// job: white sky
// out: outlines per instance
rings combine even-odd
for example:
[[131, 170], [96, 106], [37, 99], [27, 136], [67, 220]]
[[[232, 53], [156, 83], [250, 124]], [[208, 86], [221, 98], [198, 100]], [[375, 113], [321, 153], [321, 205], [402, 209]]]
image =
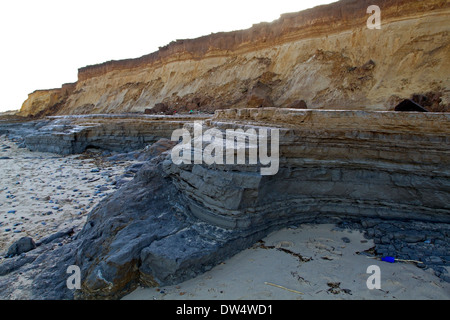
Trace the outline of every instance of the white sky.
[[225, 1], [207, 0], [160, 0], [156, 1], [144, 0], [79, 0], [75, 1], [63, 0], [0, 0], [0, 111], [19, 109], [30, 93], [37, 89], [58, 88], [64, 83], [77, 81], [78, 68], [111, 60], [139, 57], [153, 52], [177, 39], [195, 38], [215, 32], [246, 29], [259, 22], [270, 22], [279, 18], [282, 13], [295, 12], [322, 4], [336, 2], [332, 0], [229, 0]]

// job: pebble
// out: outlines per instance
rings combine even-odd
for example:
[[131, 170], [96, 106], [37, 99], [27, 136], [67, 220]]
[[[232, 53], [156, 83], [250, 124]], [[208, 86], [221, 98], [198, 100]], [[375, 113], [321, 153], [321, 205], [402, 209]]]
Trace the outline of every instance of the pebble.
[[427, 259], [430, 264], [436, 264], [438, 265], [443, 264], [443, 260], [439, 257], [435, 256], [432, 256]]
[[349, 238], [345, 237], [343, 237], [342, 240], [344, 243], [350, 243], [351, 241]]

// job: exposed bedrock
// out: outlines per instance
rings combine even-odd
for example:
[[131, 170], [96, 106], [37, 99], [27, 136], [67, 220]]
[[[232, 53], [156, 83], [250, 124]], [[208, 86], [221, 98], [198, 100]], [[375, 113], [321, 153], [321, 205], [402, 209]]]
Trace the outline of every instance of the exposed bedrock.
[[[194, 215], [211, 223], [232, 229], [254, 228], [289, 221], [305, 214], [316, 214], [373, 216], [389, 218], [427, 219], [435, 221], [449, 221], [449, 158], [448, 137], [446, 133], [449, 116], [434, 114], [428, 117], [411, 113], [403, 116], [390, 113], [364, 112], [349, 112], [348, 117], [336, 118], [342, 112], [328, 111], [302, 111], [271, 109], [259, 110], [228, 110], [218, 112], [208, 125], [223, 130], [241, 128], [257, 128], [257, 122], [271, 119], [272, 127], [283, 124], [280, 129], [280, 169], [275, 176], [260, 176], [258, 167], [237, 165], [176, 165], [168, 160], [165, 164], [165, 171], [173, 177], [174, 182], [189, 199], [189, 206]], [[237, 118], [228, 121], [220, 118], [232, 117], [233, 113]], [[397, 119], [396, 125], [392, 122], [394, 115]], [[283, 118], [290, 118], [290, 126]], [[241, 124], [239, 120], [245, 120], [248, 125]], [[244, 114], [248, 115], [246, 119], [240, 119]]]
[[[279, 130], [279, 171], [273, 176], [261, 176], [262, 165], [212, 164], [175, 164], [172, 158], [172, 143], [160, 143], [138, 172], [135, 179], [127, 183], [92, 210], [82, 231], [65, 242], [63, 246], [53, 251], [44, 245], [22, 255], [8, 259], [0, 266], [0, 288], [8, 293], [8, 282], [31, 278], [33, 284], [25, 297], [56, 299], [109, 299], [120, 298], [138, 285], [157, 286], [176, 284], [200, 274], [255, 243], [271, 232], [281, 228], [306, 222], [334, 221], [341, 219], [376, 228], [368, 231], [380, 244], [380, 252], [391, 253], [398, 248], [401, 257], [420, 259], [428, 266], [440, 267], [449, 263], [450, 252], [446, 243], [450, 230], [449, 113], [410, 113], [281, 109], [218, 110], [214, 117], [202, 122], [202, 132], [212, 127], [225, 134], [229, 129], [258, 130], [269, 128]], [[66, 286], [68, 265], [78, 265], [81, 269], [82, 290], [70, 291]], [[424, 254], [415, 252], [413, 242], [428, 239], [437, 249]], [[384, 226], [383, 221], [402, 221], [400, 230]], [[199, 119], [192, 118], [183, 122], [187, 130], [195, 129], [194, 121]], [[397, 230], [388, 235], [379, 230]], [[445, 273], [438, 273], [446, 279], [450, 279]]]
[[[80, 298], [106, 298], [117, 297], [130, 290], [138, 283], [151, 286], [175, 284], [198, 275], [243, 249], [247, 248], [271, 231], [294, 224], [333, 218], [355, 219], [361, 221], [368, 219], [419, 221], [446, 226], [450, 224], [450, 199], [448, 130], [449, 116], [444, 114], [419, 114], [409, 113], [395, 114], [397, 122], [392, 122], [394, 114], [383, 112], [351, 112], [352, 117], [335, 119], [343, 112], [269, 109], [249, 110], [228, 110], [216, 113], [215, 117], [205, 123], [204, 130], [213, 127], [224, 131], [231, 128], [264, 128], [266, 119], [272, 119], [271, 127], [280, 129], [280, 170], [275, 176], [261, 176], [260, 166], [236, 165], [174, 164], [169, 151], [145, 164], [136, 178], [93, 210], [84, 229], [77, 237], [80, 242], [76, 262], [83, 270], [83, 290]], [[246, 113], [246, 125], [238, 123], [242, 113]], [[283, 123], [278, 120], [288, 116], [290, 123]]]
[[119, 152], [127, 152], [141, 149], [163, 138], [170, 138], [173, 131], [182, 127], [186, 121], [195, 120], [203, 120], [208, 117], [199, 115], [175, 116], [168, 117], [161, 116], [126, 115], [88, 115], [84, 116], [46, 117], [46, 119], [19, 123], [0, 123], [0, 134], [7, 134], [12, 138], [23, 140], [23, 146], [28, 148], [32, 151], [49, 152], [65, 155], [82, 153], [89, 148], [96, 148], [108, 151]]

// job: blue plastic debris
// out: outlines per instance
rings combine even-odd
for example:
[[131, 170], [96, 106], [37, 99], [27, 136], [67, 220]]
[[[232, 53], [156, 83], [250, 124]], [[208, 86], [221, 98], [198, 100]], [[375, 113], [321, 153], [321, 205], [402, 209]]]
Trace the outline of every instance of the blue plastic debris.
[[389, 257], [389, 256], [387, 257], [383, 257], [381, 260], [385, 262], [391, 263], [395, 263], [395, 258], [393, 257]]

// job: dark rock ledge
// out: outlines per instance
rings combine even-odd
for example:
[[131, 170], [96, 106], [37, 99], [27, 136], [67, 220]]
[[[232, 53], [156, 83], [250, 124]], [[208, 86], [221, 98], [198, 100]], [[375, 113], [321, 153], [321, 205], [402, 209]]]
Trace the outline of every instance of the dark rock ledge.
[[[373, 253], [425, 262], [421, 267], [432, 268], [443, 281], [448, 281], [450, 220], [450, 189], [448, 167], [448, 147], [445, 130], [448, 118], [431, 114], [398, 116], [403, 124], [378, 133], [379, 128], [388, 128], [393, 115], [382, 113], [353, 113], [348, 125], [335, 118], [336, 113], [322, 112], [294, 111], [301, 119], [301, 126], [280, 131], [280, 171], [276, 176], [259, 176], [259, 168], [243, 166], [174, 165], [169, 154], [170, 144], [158, 149], [140, 168], [135, 178], [106, 198], [92, 210], [84, 227], [77, 235], [68, 232], [55, 235], [36, 245], [35, 249], [6, 260], [0, 265], [0, 297], [5, 300], [14, 297], [32, 299], [118, 299], [139, 285], [161, 286], [179, 283], [202, 273], [242, 250], [250, 247], [271, 232], [284, 227], [304, 223], [336, 223], [340, 226], [365, 230], [367, 238], [374, 239], [376, 246]], [[71, 264], [81, 267], [82, 289], [77, 291], [66, 289], [67, 269]], [[285, 113], [275, 113], [268, 117], [258, 109], [259, 116], [274, 121]], [[222, 130], [236, 126], [235, 121], [214, 124]], [[413, 131], [415, 121], [422, 124], [421, 129], [425, 134]], [[250, 118], [257, 115], [245, 110]], [[306, 124], [316, 121], [313, 129]], [[327, 127], [320, 132], [319, 124]]]
[[[277, 220], [269, 220], [259, 227], [225, 229], [195, 218], [188, 207], [191, 202], [172, 182], [170, 177], [163, 168], [168, 154], [164, 154], [143, 165], [136, 178], [108, 197], [91, 212], [83, 230], [75, 236], [69, 231], [51, 237], [40, 244], [35, 250], [7, 260], [0, 267], [0, 290], [2, 298], [7, 299], [10, 294], [19, 288], [22, 299], [117, 299], [130, 292], [139, 284], [149, 286], [162, 286], [180, 283], [206, 271], [242, 250], [249, 247], [273, 231], [283, 227], [303, 223], [337, 223], [340, 227], [365, 230], [367, 239], [375, 239], [377, 254], [390, 255], [404, 259], [416, 259], [424, 262], [423, 268], [432, 268], [443, 281], [449, 281], [450, 277], [444, 267], [450, 265], [450, 247], [447, 240], [450, 235], [450, 224], [442, 222], [372, 218], [360, 218], [350, 215], [334, 216], [330, 214], [307, 213]], [[67, 268], [71, 265], [78, 265], [82, 271], [82, 291], [72, 291], [66, 288]], [[32, 280], [31, 286], [18, 286], [22, 278]]]

